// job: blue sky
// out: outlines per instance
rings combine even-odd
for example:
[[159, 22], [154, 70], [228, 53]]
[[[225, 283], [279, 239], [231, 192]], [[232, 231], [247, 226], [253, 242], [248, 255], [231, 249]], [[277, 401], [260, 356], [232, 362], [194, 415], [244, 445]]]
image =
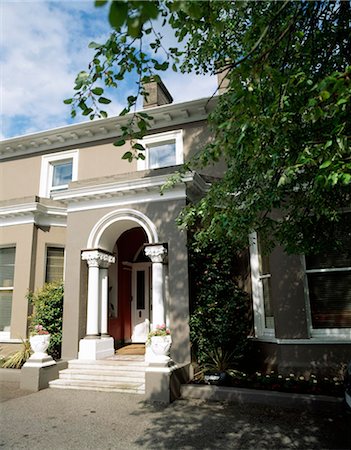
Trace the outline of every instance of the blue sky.
[[[107, 19], [108, 8], [95, 8], [93, 0], [78, 1], [70, 0], [49, 1], [43, 0], [0, 0], [1, 15], [0, 32], [0, 68], [1, 96], [0, 105], [1, 121], [0, 138], [3, 139], [62, 126], [72, 123], [69, 106], [63, 104], [64, 99], [72, 96], [75, 77], [79, 71], [86, 70], [94, 51], [87, 48], [90, 41], [102, 42], [106, 39], [110, 31]], [[212, 95], [216, 87], [215, 77], [200, 77], [194, 74], [181, 75], [169, 70], [163, 74], [162, 78], [172, 95], [175, 102], [179, 102]], [[118, 114], [125, 105], [125, 97], [136, 92], [134, 80], [129, 80], [121, 89], [113, 93], [113, 102], [109, 105], [108, 112], [110, 116]], [[168, 43], [172, 45], [173, 37], [165, 28], [163, 32]], [[84, 122], [85, 118], [79, 115], [74, 122]]]

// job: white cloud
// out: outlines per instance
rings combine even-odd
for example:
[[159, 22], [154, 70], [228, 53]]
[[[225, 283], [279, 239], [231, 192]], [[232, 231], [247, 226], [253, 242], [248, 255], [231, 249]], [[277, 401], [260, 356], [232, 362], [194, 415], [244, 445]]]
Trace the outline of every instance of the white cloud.
[[3, 22], [1, 39], [2, 55], [1, 59], [2, 71], [2, 101], [1, 110], [4, 126], [3, 135], [13, 134], [23, 123], [21, 132], [28, 132], [66, 124], [69, 120], [69, 108], [63, 104], [63, 99], [72, 95], [74, 79], [78, 71], [86, 67], [89, 61], [89, 54], [93, 52], [87, 48], [90, 38], [88, 34], [84, 29], [84, 22], [78, 12], [88, 8], [88, 3], [73, 2], [70, 10], [67, 4], [63, 4], [63, 8], [58, 8], [58, 3], [36, 2], [5, 2], [1, 3]]
[[[2, 0], [0, 4], [2, 21], [0, 46], [1, 84], [2, 95], [0, 108], [2, 127], [0, 134], [2, 138], [61, 126], [71, 122], [69, 106], [63, 104], [63, 99], [72, 96], [75, 76], [81, 70], [86, 69], [94, 51], [87, 48], [90, 41], [104, 42], [110, 30], [107, 19], [108, 8], [94, 8], [93, 1], [68, 1], [52, 2], [35, 0], [31, 1], [16, 1]], [[191, 74], [186, 75], [176, 74], [170, 70], [161, 75], [176, 102], [212, 95], [215, 89], [215, 82], [212, 76], [200, 77]], [[132, 81], [127, 81], [122, 87], [108, 96], [114, 101], [106, 109], [110, 116], [118, 114], [126, 102], [127, 95], [135, 94], [136, 86]], [[163, 28], [167, 46], [176, 44], [175, 38]], [[74, 121], [84, 121], [81, 116]]]

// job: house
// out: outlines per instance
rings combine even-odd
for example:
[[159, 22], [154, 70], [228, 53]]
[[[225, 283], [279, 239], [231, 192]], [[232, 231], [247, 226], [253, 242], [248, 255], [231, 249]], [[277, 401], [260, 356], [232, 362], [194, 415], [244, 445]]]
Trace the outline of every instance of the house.
[[[27, 291], [39, 288], [47, 281], [64, 278], [65, 286], [62, 357], [67, 360], [75, 359], [99, 361], [112, 355], [118, 343], [145, 343], [150, 326], [165, 323], [172, 329], [172, 345], [171, 356], [177, 367], [188, 368], [191, 358], [188, 326], [189, 302], [187, 235], [176, 227], [175, 219], [188, 201], [195, 201], [204, 195], [209, 186], [205, 173], [190, 173], [173, 188], [160, 195], [160, 188], [179, 165], [202, 147], [211, 137], [205, 120], [216, 104], [216, 99], [202, 99], [176, 104], [163, 84], [154, 82], [149, 86], [148, 113], [153, 117], [150, 130], [142, 142], [146, 149], [146, 159], [131, 162], [121, 159], [129, 144], [119, 149], [113, 145], [128, 117], [115, 117], [73, 125], [5, 140], [1, 144], [1, 233], [0, 338], [2, 347], [16, 346], [27, 333], [27, 319], [29, 307], [26, 297]], [[348, 361], [351, 353], [351, 298], [350, 289], [351, 261], [334, 255], [328, 264], [324, 261], [286, 255], [277, 248], [269, 258], [261, 258], [258, 237], [253, 234], [250, 238], [250, 257], [256, 358], [268, 367], [310, 369]], [[220, 164], [209, 171], [211, 176], [220, 176], [222, 168]], [[333, 311], [329, 309], [330, 296], [333, 297]], [[316, 284], [322, 286], [322, 293], [315, 289]], [[162, 381], [155, 376], [154, 384]]]

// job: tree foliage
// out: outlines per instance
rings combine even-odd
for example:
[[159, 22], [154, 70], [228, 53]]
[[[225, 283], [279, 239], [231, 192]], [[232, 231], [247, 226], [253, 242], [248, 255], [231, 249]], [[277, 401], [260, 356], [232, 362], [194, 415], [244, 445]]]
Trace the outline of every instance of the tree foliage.
[[[104, 87], [117, 87], [128, 72], [136, 71], [139, 80], [136, 94], [127, 98], [127, 106], [121, 114], [126, 115], [135, 106], [138, 95], [147, 96], [142, 84], [171, 67], [174, 71], [205, 73], [228, 71], [229, 86], [226, 92], [219, 97], [216, 108], [209, 119], [214, 140], [184, 166], [183, 170], [199, 170], [222, 158], [227, 163], [223, 179], [214, 184], [204, 199], [196, 205], [189, 205], [180, 218], [182, 226], [197, 230], [195, 236], [200, 247], [219, 239], [238, 247], [246, 246], [248, 233], [253, 230], [259, 231], [269, 246], [280, 242], [288, 252], [312, 252], [339, 245], [334, 230], [339, 226], [344, 209], [350, 206], [351, 166], [351, 107], [351, 45], [350, 38], [351, 10], [349, 1], [327, 1], [311, 2], [286, 0], [282, 2], [210, 1], [181, 1], [96, 1], [97, 6], [110, 5], [109, 21], [114, 30], [105, 44], [90, 43], [97, 51], [87, 71], [81, 72], [76, 79], [75, 95], [64, 102], [71, 104], [73, 116], [79, 108], [84, 115], [106, 117], [100, 106], [109, 102], [104, 93]], [[140, 139], [147, 131], [151, 118], [147, 113], [129, 114], [116, 145], [123, 145], [128, 138]], [[161, 23], [172, 28], [178, 41], [178, 46], [165, 48], [163, 36], [155, 26]], [[132, 140], [131, 149], [123, 156], [128, 159], [144, 157], [144, 149]]]

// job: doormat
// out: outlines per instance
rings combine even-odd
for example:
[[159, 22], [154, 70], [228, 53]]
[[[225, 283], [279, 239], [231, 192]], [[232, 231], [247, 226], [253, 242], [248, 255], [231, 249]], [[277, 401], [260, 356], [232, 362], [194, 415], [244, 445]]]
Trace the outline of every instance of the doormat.
[[143, 344], [131, 344], [120, 348], [114, 352], [118, 355], [144, 355], [145, 353], [145, 345]]

